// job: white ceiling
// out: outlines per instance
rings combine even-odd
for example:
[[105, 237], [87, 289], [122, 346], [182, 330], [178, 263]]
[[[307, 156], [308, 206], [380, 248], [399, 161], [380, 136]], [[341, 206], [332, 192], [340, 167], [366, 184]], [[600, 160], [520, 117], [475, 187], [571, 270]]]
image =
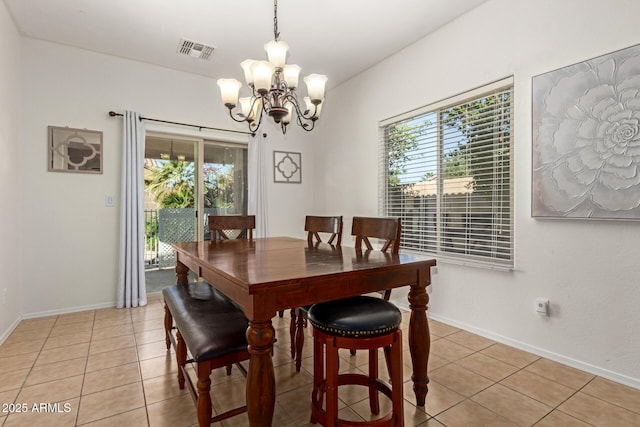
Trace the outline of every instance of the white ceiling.
[[[273, 39], [273, 0], [4, 0], [17, 26], [23, 35], [211, 77], [232, 77], [242, 81], [243, 76], [239, 63], [245, 59], [267, 59], [262, 45]], [[280, 39], [290, 44], [288, 63], [296, 63], [302, 67], [302, 76], [312, 73], [326, 74], [329, 78], [328, 87], [335, 86], [430, 33], [487, 0], [281, 0], [278, 4], [278, 25]], [[181, 37], [216, 47], [210, 60], [206, 61], [177, 53]]]

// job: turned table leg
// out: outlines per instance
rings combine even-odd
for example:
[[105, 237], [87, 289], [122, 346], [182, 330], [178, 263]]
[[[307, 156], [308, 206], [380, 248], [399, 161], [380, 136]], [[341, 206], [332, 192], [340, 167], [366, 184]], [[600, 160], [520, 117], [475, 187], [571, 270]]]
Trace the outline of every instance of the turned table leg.
[[270, 320], [264, 321], [255, 321], [251, 320], [247, 332], [247, 339], [249, 352], [251, 356], [247, 378], [246, 393], [247, 409], [250, 426], [271, 427], [275, 404], [275, 381], [272, 357], [273, 344], [275, 332]]
[[188, 283], [188, 274], [189, 270], [185, 265], [178, 261], [176, 261], [176, 265], [175, 269], [176, 273], [177, 285], [187, 285]]
[[411, 286], [408, 298], [411, 310], [411, 314], [409, 328], [409, 346], [411, 355], [413, 370], [413, 374], [412, 378], [414, 385], [413, 389], [416, 396], [416, 402], [418, 406], [424, 406], [428, 389], [429, 380], [427, 370], [430, 347], [430, 333], [426, 314], [429, 298], [425, 288], [430, 282], [430, 273], [428, 269], [426, 270], [420, 270], [418, 274], [418, 283]]

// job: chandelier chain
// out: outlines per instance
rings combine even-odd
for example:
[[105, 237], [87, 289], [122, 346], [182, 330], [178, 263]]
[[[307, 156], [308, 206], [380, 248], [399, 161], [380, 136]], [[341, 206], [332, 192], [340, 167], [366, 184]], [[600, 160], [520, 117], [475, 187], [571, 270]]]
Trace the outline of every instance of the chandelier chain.
[[274, 0], [274, 39], [275, 41], [279, 41], [279, 37], [280, 33], [278, 31], [277, 9], [277, 0]]

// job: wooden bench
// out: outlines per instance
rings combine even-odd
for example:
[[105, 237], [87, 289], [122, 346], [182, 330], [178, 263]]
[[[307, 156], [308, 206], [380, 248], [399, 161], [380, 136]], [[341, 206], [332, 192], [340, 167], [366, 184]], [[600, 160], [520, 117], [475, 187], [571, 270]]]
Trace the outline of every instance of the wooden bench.
[[[167, 287], [162, 291], [165, 303], [165, 322], [167, 350], [172, 343], [176, 350], [176, 357], [178, 365], [178, 380], [180, 388], [184, 389], [185, 381], [189, 386], [189, 390], [196, 403], [199, 426], [204, 427], [247, 411], [246, 405], [212, 417], [212, 405], [210, 395], [210, 375], [213, 369], [225, 366], [229, 375], [232, 364], [236, 364], [246, 376], [246, 370], [238, 363], [249, 359], [245, 333], [248, 327], [248, 321], [243, 312], [237, 305], [207, 283], [202, 282]], [[186, 370], [187, 363], [194, 363], [198, 379], [195, 387]], [[176, 337], [171, 333], [175, 321]], [[191, 354], [191, 359], [187, 360], [187, 353]]]

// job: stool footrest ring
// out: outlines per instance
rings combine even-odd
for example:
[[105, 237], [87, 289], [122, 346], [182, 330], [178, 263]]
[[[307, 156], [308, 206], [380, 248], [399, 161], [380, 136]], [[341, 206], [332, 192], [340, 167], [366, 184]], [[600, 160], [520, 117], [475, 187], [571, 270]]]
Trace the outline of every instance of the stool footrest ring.
[[[373, 388], [387, 396], [390, 400], [392, 397], [392, 391], [389, 385], [378, 378], [372, 378], [363, 374], [338, 374], [338, 386], [349, 385], [358, 385]], [[323, 401], [322, 397], [325, 391], [325, 382], [322, 382], [319, 386], [315, 387], [312, 393], [312, 416], [323, 425], [325, 425], [326, 413], [322, 406]], [[377, 426], [393, 426], [393, 414], [390, 412], [383, 417], [375, 420]], [[363, 427], [362, 421], [354, 421], [344, 420], [339, 417], [337, 427]]]

